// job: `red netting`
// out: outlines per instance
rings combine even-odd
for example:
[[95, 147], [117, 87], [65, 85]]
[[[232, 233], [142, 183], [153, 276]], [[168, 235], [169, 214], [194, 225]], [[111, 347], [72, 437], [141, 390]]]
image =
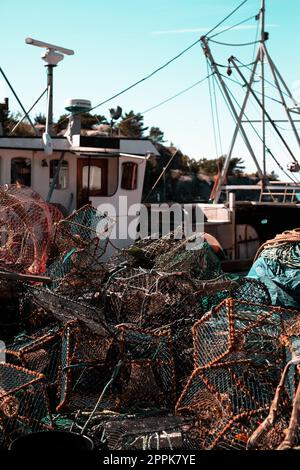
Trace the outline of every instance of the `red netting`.
[[51, 243], [54, 231], [54, 224], [62, 218], [61, 212], [55, 207], [47, 203], [34, 191], [30, 188], [17, 185], [6, 185], [0, 187], [0, 264], [7, 269], [19, 272], [35, 274], [44, 273]]

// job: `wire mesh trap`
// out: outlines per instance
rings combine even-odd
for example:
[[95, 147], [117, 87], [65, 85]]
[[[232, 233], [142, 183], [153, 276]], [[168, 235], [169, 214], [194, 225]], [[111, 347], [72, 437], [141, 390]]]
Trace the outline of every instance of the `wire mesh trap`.
[[299, 315], [295, 319], [293, 317], [286, 321], [284, 331], [280, 338], [280, 342], [285, 350], [285, 366], [275, 392], [268, 415], [252, 434], [248, 442], [248, 448], [255, 449], [275, 449], [286, 450], [294, 448], [299, 448], [300, 442], [300, 430], [299, 426], [300, 418], [299, 412], [300, 394], [300, 370], [299, 366], [300, 360], [300, 320]]
[[1, 265], [7, 269], [23, 273], [37, 274], [45, 271], [51, 243], [53, 239], [54, 228], [54, 224], [62, 218], [62, 215], [57, 208], [45, 202], [36, 192], [29, 188], [18, 185], [5, 185], [0, 188], [0, 226], [1, 240], [0, 253]]
[[90, 205], [86, 205], [78, 210], [73, 212], [70, 216], [58, 222], [55, 227], [54, 244], [59, 253], [69, 252], [70, 249], [83, 249], [89, 246], [92, 240], [98, 239], [98, 244], [95, 249], [95, 257], [101, 257], [104, 253], [108, 242], [108, 238], [114, 224], [111, 218], [103, 214]]
[[108, 309], [109, 307], [111, 316], [116, 323], [127, 322], [134, 323], [148, 328], [156, 326], [161, 326], [165, 323], [177, 317], [178, 311], [183, 309], [185, 304], [184, 301], [188, 296], [192, 295], [196, 288], [191, 279], [181, 273], [166, 274], [157, 272], [152, 270], [134, 269], [129, 268], [113, 274], [105, 287]]
[[181, 233], [177, 230], [176, 230], [156, 239], [154, 236], [144, 238], [137, 241], [132, 245], [119, 251], [111, 256], [107, 262], [106, 265], [108, 271], [118, 270], [122, 266], [126, 266], [134, 268], [140, 267], [148, 269], [153, 268], [156, 260], [159, 256], [167, 252], [171, 249], [176, 247], [181, 241]]
[[[47, 219], [52, 247], [52, 261], [46, 273], [53, 279], [51, 284], [21, 284], [18, 325], [27, 331], [11, 341], [7, 353], [8, 364], [0, 367], [0, 425], [6, 442], [22, 434], [38, 429], [49, 429], [52, 425], [49, 409], [56, 411], [56, 421], [67, 429], [71, 426], [91, 433], [101, 447], [104, 436], [110, 449], [176, 449], [245, 449], [253, 443], [254, 448], [296, 447], [300, 439], [293, 423], [300, 422], [297, 412], [300, 395], [298, 363], [294, 362], [299, 353], [300, 327], [299, 312], [272, 307], [268, 288], [257, 279], [241, 279], [223, 272], [218, 258], [206, 241], [194, 248], [188, 245], [192, 240], [176, 239], [176, 232], [159, 239], [143, 239], [104, 262], [104, 256], [112, 224], [110, 220], [88, 205], [66, 219], [57, 221], [53, 238], [53, 218]], [[34, 253], [33, 241], [27, 242], [25, 250], [19, 259], [31, 253], [30, 264], [21, 268], [30, 273], [41, 246]], [[49, 256], [49, 244], [46, 240], [40, 266]], [[15, 234], [7, 238], [10, 248], [19, 240]], [[17, 202], [11, 216], [17, 218], [22, 212]], [[45, 232], [41, 217], [42, 228], [37, 229], [37, 241]], [[40, 199], [30, 192], [31, 203]], [[2, 197], [15, 197], [13, 190]], [[11, 291], [2, 291], [11, 300]], [[274, 415], [274, 402], [278, 406]]]
[[192, 279], [200, 279], [204, 280], [216, 278], [223, 274], [222, 268], [219, 260], [208, 243], [205, 240], [199, 248], [199, 246], [189, 249], [188, 243], [190, 243], [190, 240], [185, 240], [175, 244], [175, 247], [157, 257], [155, 261], [155, 269], [165, 272], [183, 271], [189, 274]]
[[62, 328], [58, 325], [52, 325], [29, 336], [27, 335], [21, 335], [16, 338], [12, 344], [8, 345], [8, 348], [6, 352], [6, 359], [9, 363], [17, 365], [44, 375], [45, 382], [48, 392], [57, 386], [58, 374], [60, 363], [62, 336]]
[[[57, 411], [67, 408], [68, 410], [89, 409], [93, 408], [104, 386], [108, 379], [112, 366], [109, 361], [108, 354], [113, 342], [113, 337], [102, 338], [95, 334], [77, 322], [68, 322], [64, 329], [62, 347], [61, 364], [58, 394], [59, 400]], [[105, 406], [114, 408], [117, 405], [114, 396], [111, 403], [105, 402]]]
[[51, 418], [47, 395], [45, 391], [44, 376], [35, 372], [9, 364], [0, 364], [0, 375], [1, 379], [0, 396], [0, 424], [7, 446], [13, 440], [21, 435], [40, 430], [47, 430], [52, 429]]
[[129, 325], [122, 325], [118, 327], [120, 331], [120, 335], [119, 339], [121, 356], [123, 364], [119, 374], [120, 396], [120, 405], [122, 409], [129, 410], [129, 409], [136, 410], [140, 407], [143, 408], [156, 407], [160, 408], [173, 406], [175, 402], [175, 373], [173, 355], [173, 347], [171, 335], [169, 330], [162, 331], [158, 333], [154, 333], [147, 330], [143, 330]]
[[82, 323], [93, 332], [102, 337], [106, 337], [107, 335], [111, 335], [113, 331], [106, 321], [105, 317], [104, 308], [96, 307], [69, 298], [45, 288], [31, 286], [27, 286], [26, 298], [31, 304], [31, 305], [43, 310], [48, 313], [52, 321], [55, 319], [64, 324], [75, 319]]
[[251, 435], [267, 415], [286, 360], [286, 352], [281, 340], [282, 336], [287, 331], [287, 326], [299, 316], [299, 312], [291, 310], [242, 302], [228, 298], [197, 322], [193, 327], [194, 349], [194, 371], [176, 405], [177, 413], [193, 413], [196, 417], [195, 431], [202, 448], [207, 449], [221, 448], [232, 449], [245, 449]]
[[122, 364], [118, 375], [99, 404], [97, 409], [119, 410], [128, 410], [135, 411], [142, 408], [170, 406], [175, 400], [175, 379], [171, 340], [168, 332], [156, 334], [124, 325], [119, 327], [119, 335], [114, 338], [100, 339], [83, 330], [74, 322], [66, 326], [62, 351], [62, 367], [60, 387], [60, 402], [56, 411], [64, 410], [93, 409], [98, 399], [110, 378], [111, 373], [117, 366], [117, 359], [120, 358]]
[[103, 263], [103, 254], [105, 253], [110, 233], [113, 226], [112, 220], [99, 212], [94, 208], [89, 205], [80, 209], [56, 224], [54, 243], [54, 250], [58, 250], [59, 256], [47, 269], [47, 274], [52, 280], [51, 289], [64, 294], [73, 298], [82, 297], [85, 292], [99, 291], [103, 281], [106, 276], [106, 270]]

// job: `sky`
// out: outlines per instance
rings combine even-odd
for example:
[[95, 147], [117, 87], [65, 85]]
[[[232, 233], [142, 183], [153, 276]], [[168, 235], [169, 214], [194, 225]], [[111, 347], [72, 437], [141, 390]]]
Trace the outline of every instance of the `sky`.
[[[24, 44], [27, 36], [75, 50], [75, 56], [66, 56], [54, 71], [54, 117], [58, 118], [63, 113], [65, 100], [71, 98], [90, 99], [94, 106], [147, 75], [186, 48], [219, 22], [239, 4], [241, 0], [154, 0], [148, 2], [141, 0], [116, 0], [112, 2], [96, 0], [0, 0], [1, 36], [0, 65], [10, 81], [26, 109], [30, 108], [46, 86], [46, 70], [40, 57], [43, 49]], [[211, 85], [215, 113], [216, 140], [213, 131], [208, 80], [158, 108], [144, 114], [145, 126], [159, 126], [164, 133], [167, 144], [171, 142], [192, 158], [212, 158], [228, 152], [234, 123], [216, 83]], [[197, 44], [180, 58], [148, 80], [121, 96], [98, 108], [95, 112], [108, 116], [110, 107], [122, 106], [123, 111], [143, 112], [207, 76], [207, 65], [201, 46]], [[299, 28], [300, 0], [266, 0], [266, 30], [271, 34], [267, 46], [273, 60], [280, 70], [289, 86], [300, 102], [300, 68], [299, 59], [300, 33]], [[227, 46], [211, 43], [212, 52], [218, 63], [226, 64], [229, 56], [234, 55], [245, 64], [253, 61], [254, 45], [243, 47]], [[258, 23], [253, 19], [232, 30], [220, 34], [215, 40], [235, 44], [255, 41]], [[231, 26], [258, 13], [262, 0], [248, 0], [222, 27]], [[285, 169], [291, 159], [286, 150], [272, 131], [267, 130], [267, 144]], [[255, 171], [255, 166], [243, 142], [239, 137], [233, 156], [244, 158], [248, 171]], [[10, 99], [10, 109], [15, 112], [20, 111], [19, 106], [1, 76], [0, 81], [0, 101], [7, 95]], [[282, 107], [267, 99], [267, 108], [275, 119], [285, 119]], [[249, 136], [259, 163], [262, 164], [262, 145], [251, 129]], [[282, 130], [296, 156], [299, 150], [286, 123], [282, 123]], [[234, 97], [240, 102], [245, 90], [239, 85], [227, 82]], [[252, 100], [247, 116], [252, 119], [259, 119], [261, 114]], [[274, 161], [268, 157], [267, 170], [283, 175]], [[42, 99], [30, 116], [46, 111], [46, 100]], [[278, 98], [277, 91], [267, 84], [266, 92], [269, 96]], [[238, 76], [235, 71], [230, 77], [237, 80]], [[271, 75], [268, 69], [265, 74], [271, 81]], [[248, 76], [248, 70], [244, 68], [243, 73]], [[260, 132], [260, 127], [256, 124], [256, 130]], [[217, 127], [217, 114], [220, 132]], [[221, 68], [223, 74], [227, 68]]]

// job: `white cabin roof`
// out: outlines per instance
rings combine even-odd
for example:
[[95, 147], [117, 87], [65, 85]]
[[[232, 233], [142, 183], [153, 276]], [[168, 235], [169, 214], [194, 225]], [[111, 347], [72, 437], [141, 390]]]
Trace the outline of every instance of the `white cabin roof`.
[[[94, 154], [98, 153], [113, 154], [115, 155], [120, 153], [129, 154], [132, 156], [144, 156], [149, 153], [156, 155], [159, 155], [159, 153], [151, 141], [147, 139], [133, 139], [118, 137], [94, 136], [78, 136], [73, 139], [73, 144], [65, 137], [52, 137], [53, 149], [55, 151], [68, 151], [78, 153], [89, 153]], [[7, 149], [30, 150], [43, 150], [44, 148], [43, 142], [41, 137], [14, 137], [0, 136], [0, 149]]]

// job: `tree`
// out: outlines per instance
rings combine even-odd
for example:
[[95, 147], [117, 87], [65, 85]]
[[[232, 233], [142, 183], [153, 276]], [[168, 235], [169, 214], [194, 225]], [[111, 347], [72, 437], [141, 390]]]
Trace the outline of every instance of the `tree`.
[[165, 142], [164, 137], [164, 132], [161, 131], [159, 127], [151, 127], [149, 133], [149, 137], [153, 142], [157, 143], [161, 143]]
[[[19, 121], [21, 116], [21, 114], [20, 113], [16, 113], [6, 112], [4, 116], [3, 117], [3, 123], [4, 135], [9, 135], [12, 130]], [[29, 123], [24, 120], [24, 121], [20, 123], [12, 135], [21, 137], [24, 136], [31, 136], [35, 135], [34, 131]]]
[[54, 129], [57, 134], [61, 131], [67, 128], [68, 124], [68, 117], [69, 115], [65, 113], [60, 116], [58, 120], [54, 125]]
[[[210, 176], [214, 176], [218, 174], [218, 173], [223, 167], [225, 159], [224, 156], [216, 159], [209, 159], [203, 158], [199, 160], [198, 167], [198, 171], [202, 172]], [[231, 159], [229, 163], [228, 175], [236, 175], [243, 172], [245, 170], [244, 161], [240, 158], [236, 157]], [[197, 166], [197, 162], [193, 161], [193, 167], [196, 168]]]
[[81, 125], [83, 129], [92, 129], [95, 125], [104, 124], [108, 124], [108, 122], [105, 116], [96, 114], [92, 115], [91, 113], [85, 112], [87, 113], [82, 113], [80, 114], [81, 120]]
[[144, 117], [139, 113], [136, 114], [132, 109], [130, 112], [123, 115], [121, 120], [117, 127], [121, 136], [135, 138], [141, 138], [144, 136], [144, 132], [149, 128], [144, 126]]
[[36, 124], [40, 124], [45, 125], [46, 123], [46, 118], [45, 114], [40, 113], [38, 114], [34, 117], [34, 123]]

